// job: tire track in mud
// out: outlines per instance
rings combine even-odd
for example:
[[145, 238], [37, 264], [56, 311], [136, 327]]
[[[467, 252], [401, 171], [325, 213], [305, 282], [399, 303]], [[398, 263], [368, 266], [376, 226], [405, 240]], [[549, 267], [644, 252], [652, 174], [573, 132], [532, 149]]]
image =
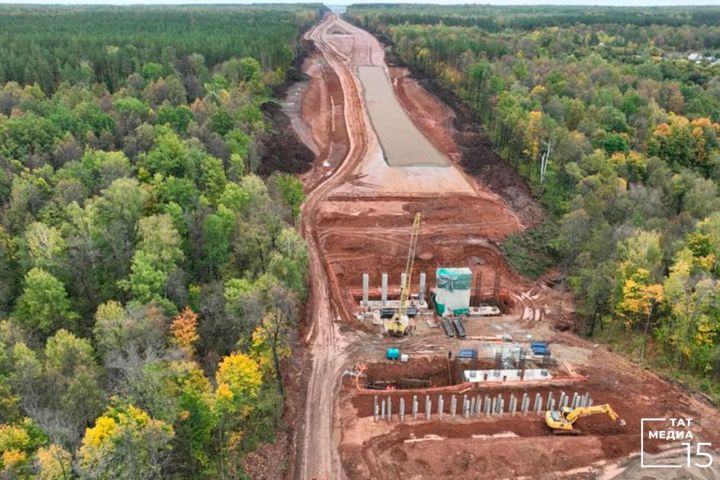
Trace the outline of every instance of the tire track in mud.
[[[300, 448], [298, 475], [300, 479], [343, 479], [344, 475], [334, 437], [334, 412], [337, 406], [340, 375], [344, 359], [343, 346], [334, 320], [337, 311], [345, 307], [334, 303], [330, 290], [338, 290], [337, 285], [331, 284], [319, 243], [316, 218], [319, 204], [334, 188], [342, 183], [345, 175], [352, 170], [363, 157], [367, 132], [363, 128], [362, 108], [355, 84], [349, 73], [343, 69], [336, 57], [347, 58], [341, 53], [327, 45], [322, 38], [329, 28], [335, 24], [335, 17], [330, 15], [306, 34], [305, 38], [311, 41], [339, 78], [345, 100], [343, 104], [349, 147], [347, 155], [338, 169], [326, 180], [310, 192], [302, 209], [303, 214], [301, 228], [308, 245], [310, 260], [310, 310], [312, 317], [312, 325], [306, 339], [309, 344], [312, 357], [311, 373], [308, 382], [305, 417]], [[348, 102], [353, 102], [352, 108], [348, 108]]]

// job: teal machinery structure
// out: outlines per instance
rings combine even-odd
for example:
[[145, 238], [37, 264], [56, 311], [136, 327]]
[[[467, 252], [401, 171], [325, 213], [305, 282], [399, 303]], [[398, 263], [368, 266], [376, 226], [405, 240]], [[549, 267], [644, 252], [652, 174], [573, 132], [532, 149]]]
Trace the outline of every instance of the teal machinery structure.
[[436, 286], [434, 294], [434, 299], [436, 310], [439, 315], [446, 316], [453, 315], [457, 316], [469, 313], [470, 309], [470, 300], [472, 284], [472, 271], [468, 268], [445, 268], [441, 267], [436, 270]]

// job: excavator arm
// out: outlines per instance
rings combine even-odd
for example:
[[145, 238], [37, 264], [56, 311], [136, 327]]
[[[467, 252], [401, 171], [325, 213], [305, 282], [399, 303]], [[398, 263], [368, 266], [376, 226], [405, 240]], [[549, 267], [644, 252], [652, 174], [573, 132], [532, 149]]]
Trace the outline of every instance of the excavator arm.
[[609, 404], [604, 404], [602, 405], [583, 407], [578, 407], [568, 413], [565, 417], [569, 423], [574, 423], [579, 418], [590, 415], [606, 413], [611, 420], [615, 422], [619, 420], [619, 415], [615, 412]]

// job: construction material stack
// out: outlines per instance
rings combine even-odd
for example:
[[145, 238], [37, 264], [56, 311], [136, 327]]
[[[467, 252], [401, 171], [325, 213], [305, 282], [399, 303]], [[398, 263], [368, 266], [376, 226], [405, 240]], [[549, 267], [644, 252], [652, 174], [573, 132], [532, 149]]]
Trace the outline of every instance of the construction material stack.
[[550, 348], [547, 342], [541, 341], [533, 341], [531, 344], [531, 349], [534, 355], [541, 356], [545, 356], [550, 354]]

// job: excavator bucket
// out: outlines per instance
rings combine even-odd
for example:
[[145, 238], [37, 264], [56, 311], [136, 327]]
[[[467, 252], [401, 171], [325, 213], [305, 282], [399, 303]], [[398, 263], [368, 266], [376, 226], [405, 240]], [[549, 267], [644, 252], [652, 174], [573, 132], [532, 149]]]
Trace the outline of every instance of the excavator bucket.
[[627, 422], [625, 420], [620, 418], [619, 420], [618, 418], [618, 422], [617, 420], [618, 425], [622, 426], [626, 426], [627, 424]]

